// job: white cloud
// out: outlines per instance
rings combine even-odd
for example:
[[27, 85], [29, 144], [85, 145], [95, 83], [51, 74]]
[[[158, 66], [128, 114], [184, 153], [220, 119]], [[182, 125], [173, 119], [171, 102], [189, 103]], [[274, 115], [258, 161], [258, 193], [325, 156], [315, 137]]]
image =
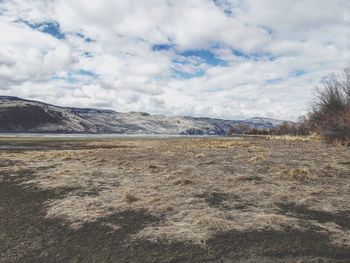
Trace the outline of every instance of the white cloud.
[[60, 42], [51, 36], [38, 32], [34, 30], [25, 28], [22, 26], [0, 22], [0, 30], [2, 37], [0, 40], [0, 78], [1, 82], [9, 82], [9, 86], [13, 82], [19, 82], [29, 80], [34, 80], [41, 81], [49, 78], [58, 71], [65, 70], [71, 64], [74, 59], [70, 51], [70, 48], [65, 44]]
[[[190, 0], [167, 1], [159, 0], [140, 1], [132, 0], [72, 1], [67, 0], [5, 0], [0, 2], [0, 88], [2, 94], [21, 96], [69, 106], [102, 107], [123, 111], [137, 110], [174, 115], [178, 114], [232, 118], [243, 118], [257, 116], [292, 119], [306, 112], [315, 84], [323, 75], [333, 71], [338, 71], [350, 64], [350, 2], [346, 0], [327, 1], [323, 0], [260, 0]], [[207, 53], [185, 55], [181, 52], [195, 49], [206, 50]], [[156, 44], [160, 45], [159, 51], [151, 48]], [[209, 51], [217, 58], [206, 57]], [[212, 59], [219, 59], [225, 63], [218, 63]]]

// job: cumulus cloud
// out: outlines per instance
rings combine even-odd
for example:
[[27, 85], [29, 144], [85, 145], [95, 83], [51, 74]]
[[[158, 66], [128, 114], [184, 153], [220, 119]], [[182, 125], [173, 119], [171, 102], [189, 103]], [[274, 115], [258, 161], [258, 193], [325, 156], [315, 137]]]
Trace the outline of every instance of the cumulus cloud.
[[0, 30], [2, 37], [0, 41], [0, 81], [10, 84], [13, 83], [22, 82], [30, 80], [44, 81], [57, 72], [64, 70], [71, 65], [74, 59], [71, 53], [69, 46], [56, 40], [55, 38], [49, 35], [41, 33], [35, 30], [24, 28], [24, 26], [0, 22]]
[[0, 7], [0, 93], [41, 100], [61, 105], [110, 108], [120, 111], [142, 111], [159, 114], [208, 116], [233, 119], [262, 116], [285, 119], [294, 119], [305, 113], [312, 98], [314, 87], [322, 76], [330, 72], [336, 72], [349, 65], [350, 57], [350, 2], [346, 0], [325, 1], [321, 0], [292, 1], [266, 0], [183, 0], [173, 1], [153, 0], [147, 1], [125, 0], [77, 1], [61, 0], [2, 0]]

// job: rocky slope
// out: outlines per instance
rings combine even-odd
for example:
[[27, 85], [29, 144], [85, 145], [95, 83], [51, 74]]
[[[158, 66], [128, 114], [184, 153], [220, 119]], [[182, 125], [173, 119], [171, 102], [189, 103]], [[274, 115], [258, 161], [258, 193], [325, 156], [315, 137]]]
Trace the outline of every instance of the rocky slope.
[[36, 101], [27, 100], [15, 97], [5, 96], [0, 96], [0, 132], [7, 133], [11, 132], [50, 133], [113, 133], [136, 134], [164, 134], [205, 135], [225, 135], [233, 125], [245, 124], [257, 128], [270, 128], [280, 124], [282, 121], [264, 118], [255, 118], [241, 121], [235, 120], [228, 120], [209, 118], [199, 118], [186, 116], [170, 117], [162, 115], [151, 115], [146, 113], [138, 112], [121, 113], [112, 110], [98, 109], [61, 107]]

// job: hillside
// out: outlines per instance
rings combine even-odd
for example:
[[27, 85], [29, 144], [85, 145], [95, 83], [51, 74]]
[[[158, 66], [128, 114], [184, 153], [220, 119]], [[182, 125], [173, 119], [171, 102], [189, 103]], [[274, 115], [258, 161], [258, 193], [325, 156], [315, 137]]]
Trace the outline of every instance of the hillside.
[[27, 100], [16, 97], [4, 96], [0, 96], [0, 132], [5, 133], [13, 132], [18, 133], [28, 132], [33, 133], [110, 133], [133, 134], [171, 134], [194, 135], [225, 135], [233, 125], [244, 124], [257, 128], [271, 128], [278, 125], [283, 121], [265, 118], [255, 118], [244, 120], [227, 120], [211, 118], [202, 118], [186, 116], [178, 116], [172, 117], [161, 115], [151, 115], [147, 113], [137, 112], [122, 113], [111, 110], [86, 108], [61, 107], [37, 101]]

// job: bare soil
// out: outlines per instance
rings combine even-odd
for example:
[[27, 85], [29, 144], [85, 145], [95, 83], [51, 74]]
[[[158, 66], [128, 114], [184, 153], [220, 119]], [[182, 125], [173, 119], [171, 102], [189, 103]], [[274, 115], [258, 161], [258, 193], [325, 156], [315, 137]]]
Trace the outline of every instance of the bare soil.
[[315, 140], [282, 138], [172, 138], [162, 139], [128, 138], [112, 139], [4, 138], [0, 139], [0, 262], [350, 262], [350, 149], [345, 147], [334, 147]]

